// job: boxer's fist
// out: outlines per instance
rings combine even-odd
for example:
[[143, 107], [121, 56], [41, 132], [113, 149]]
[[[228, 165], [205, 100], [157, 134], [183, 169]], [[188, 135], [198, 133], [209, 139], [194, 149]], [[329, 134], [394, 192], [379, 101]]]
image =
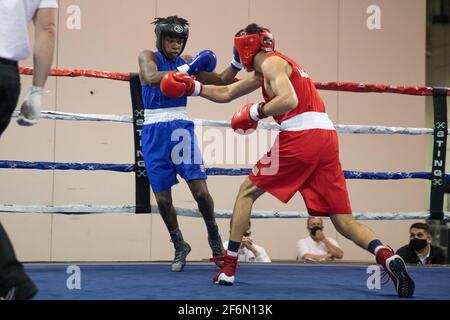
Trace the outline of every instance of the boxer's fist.
[[186, 73], [190, 75], [195, 75], [200, 72], [204, 71], [206, 72], [210, 72], [214, 71], [215, 67], [216, 67], [217, 61], [216, 55], [212, 51], [208, 50], [203, 50], [185, 64], [176, 69], [180, 72]]
[[160, 82], [160, 89], [163, 94], [171, 98], [178, 98], [185, 95], [186, 88], [186, 84], [183, 82], [179, 82], [174, 76], [175, 72], [169, 72], [164, 75]]
[[186, 74], [178, 72], [167, 72], [163, 78], [160, 83], [160, 88], [163, 94], [171, 98], [178, 98], [185, 95], [199, 95], [201, 90], [201, 83], [197, 81], [192, 77]]
[[195, 77], [192, 77], [186, 74], [178, 72], [173, 73], [173, 77], [176, 81], [180, 83], [184, 83], [185, 87], [185, 95], [190, 96], [195, 96], [199, 95], [201, 91], [202, 85], [200, 82], [195, 80]]
[[265, 117], [263, 113], [262, 114], [262, 109], [263, 103], [254, 104], [252, 103], [248, 103], [239, 111], [234, 114], [231, 120], [231, 126], [234, 131], [240, 134], [249, 134], [253, 132], [257, 127], [259, 120]]

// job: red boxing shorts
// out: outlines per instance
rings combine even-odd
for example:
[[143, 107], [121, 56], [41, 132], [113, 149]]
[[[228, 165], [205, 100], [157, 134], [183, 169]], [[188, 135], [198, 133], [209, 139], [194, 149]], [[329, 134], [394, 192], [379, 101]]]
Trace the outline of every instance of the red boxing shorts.
[[319, 216], [327, 216], [331, 214], [348, 214], [352, 213], [345, 180], [339, 158], [339, 148], [336, 130], [312, 129], [299, 131], [284, 131], [280, 133], [270, 151], [259, 160], [249, 175], [249, 179], [259, 188], [271, 194], [286, 204], [298, 190], [301, 194], [310, 215]]

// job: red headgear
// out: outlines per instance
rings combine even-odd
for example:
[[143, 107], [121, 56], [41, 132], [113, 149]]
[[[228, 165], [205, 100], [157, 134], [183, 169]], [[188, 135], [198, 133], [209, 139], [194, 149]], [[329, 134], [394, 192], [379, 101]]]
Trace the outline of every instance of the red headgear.
[[261, 31], [257, 34], [247, 34], [244, 29], [240, 30], [236, 35], [234, 39], [234, 44], [237, 51], [238, 51], [241, 62], [245, 67], [248, 72], [253, 71], [253, 59], [256, 54], [261, 50], [264, 52], [274, 51], [274, 40], [270, 30], [265, 28], [261, 28]]

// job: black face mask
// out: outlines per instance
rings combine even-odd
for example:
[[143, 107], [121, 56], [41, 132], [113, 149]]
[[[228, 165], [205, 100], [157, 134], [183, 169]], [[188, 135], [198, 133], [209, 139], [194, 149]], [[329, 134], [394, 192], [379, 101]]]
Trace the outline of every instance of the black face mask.
[[409, 247], [415, 250], [415, 251], [419, 251], [426, 247], [427, 245], [427, 240], [425, 239], [411, 239], [409, 245]]
[[317, 226], [314, 227], [310, 229], [310, 233], [312, 236], [316, 236], [315, 235], [318, 230], [322, 230], [324, 228]]

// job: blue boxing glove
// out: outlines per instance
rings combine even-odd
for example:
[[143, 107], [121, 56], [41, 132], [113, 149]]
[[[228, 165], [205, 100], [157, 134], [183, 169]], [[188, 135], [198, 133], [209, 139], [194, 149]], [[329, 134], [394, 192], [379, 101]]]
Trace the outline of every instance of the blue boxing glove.
[[231, 66], [236, 69], [239, 70], [240, 70], [244, 67], [243, 66], [240, 60], [239, 54], [236, 48], [234, 46], [233, 51], [233, 60], [231, 62]]
[[212, 51], [208, 50], [203, 50], [185, 64], [176, 68], [180, 72], [189, 74], [191, 76], [203, 71], [207, 72], [211, 72], [215, 69], [217, 61], [216, 55]]

